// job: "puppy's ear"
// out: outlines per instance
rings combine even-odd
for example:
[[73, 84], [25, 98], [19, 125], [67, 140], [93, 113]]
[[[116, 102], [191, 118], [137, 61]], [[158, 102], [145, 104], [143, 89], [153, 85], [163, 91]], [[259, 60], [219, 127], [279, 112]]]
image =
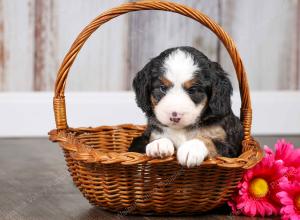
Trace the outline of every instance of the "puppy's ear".
[[150, 61], [142, 70], [137, 73], [134, 79], [132, 84], [134, 91], [136, 95], [136, 101], [138, 105], [147, 116], [150, 116], [152, 113], [151, 102], [150, 98], [151, 88], [151, 77], [152, 61]]
[[230, 81], [227, 75], [219, 64], [215, 62], [212, 62], [210, 66], [210, 71], [212, 75], [211, 95], [209, 100], [208, 107], [210, 111], [211, 116], [220, 117], [222, 117], [226, 115], [231, 112], [231, 104], [232, 86]]

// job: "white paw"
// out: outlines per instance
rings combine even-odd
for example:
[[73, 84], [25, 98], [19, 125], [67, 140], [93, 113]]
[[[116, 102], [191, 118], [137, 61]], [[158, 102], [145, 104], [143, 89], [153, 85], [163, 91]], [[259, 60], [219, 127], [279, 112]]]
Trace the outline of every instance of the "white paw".
[[179, 163], [183, 166], [192, 167], [199, 166], [203, 161], [208, 154], [209, 153], [208, 150], [203, 142], [199, 140], [195, 139], [193, 139], [182, 144], [179, 148], [177, 152], [177, 159]]
[[167, 138], [162, 138], [155, 140], [150, 143], [146, 146], [146, 152], [147, 156], [152, 157], [159, 157], [161, 158], [171, 156], [174, 154], [174, 146], [172, 142]]

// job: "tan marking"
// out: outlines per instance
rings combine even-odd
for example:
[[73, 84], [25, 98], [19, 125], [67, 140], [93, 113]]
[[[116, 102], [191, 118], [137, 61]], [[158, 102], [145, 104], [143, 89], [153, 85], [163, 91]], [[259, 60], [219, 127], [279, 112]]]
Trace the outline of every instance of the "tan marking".
[[184, 82], [183, 86], [185, 90], [186, 89], [187, 90], [194, 86], [196, 82], [196, 79], [191, 79], [191, 80]]
[[217, 125], [210, 125], [212, 126], [201, 127], [199, 130], [199, 135], [212, 139], [215, 139], [223, 141], [226, 139], [226, 133], [222, 127]]
[[210, 138], [199, 135], [198, 134], [197, 139], [198, 139], [202, 141], [203, 143], [204, 141], [204, 143], [207, 148], [209, 152], [208, 157], [209, 159], [214, 158], [217, 156], [221, 156], [219, 155], [218, 154], [216, 148], [212, 140], [211, 138], [210, 140]]
[[170, 80], [169, 80], [163, 76], [161, 76], [160, 78], [159, 76], [159, 81], [160, 79], [161, 83], [164, 83], [162, 84], [168, 88], [174, 85], [173, 84]]
[[150, 96], [152, 107], [153, 107], [157, 105], [158, 101], [151, 95], [151, 98]]
[[207, 147], [209, 151], [209, 158], [213, 158], [221, 155], [218, 155], [216, 148], [212, 140], [214, 139], [216, 140], [225, 141], [226, 137], [226, 134], [224, 130], [221, 126], [215, 125], [210, 125], [212, 126], [208, 126], [200, 128], [198, 133], [197, 136], [198, 139], [204, 142]]

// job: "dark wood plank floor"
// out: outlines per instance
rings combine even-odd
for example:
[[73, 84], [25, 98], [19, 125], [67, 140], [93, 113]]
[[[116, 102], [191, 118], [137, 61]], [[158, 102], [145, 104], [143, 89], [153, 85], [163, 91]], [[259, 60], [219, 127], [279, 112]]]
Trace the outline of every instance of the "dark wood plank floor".
[[[118, 215], [91, 206], [82, 196], [73, 184], [66, 168], [63, 155], [57, 144], [50, 143], [47, 139], [0, 139], [0, 219], [20, 220], [27, 219], [31, 220], [46, 219], [64, 220], [65, 219], [81, 219], [94, 220], [99, 219], [103, 220], [110, 219], [116, 219]], [[201, 218], [206, 219], [251, 219], [244, 217], [238, 217], [227, 215], [222, 215], [215, 213], [215, 214], [184, 217], [172, 217], [124, 216], [120, 219], [151, 219], [155, 220], [164, 219], [197, 219]], [[272, 139], [267, 141], [273, 141]]]

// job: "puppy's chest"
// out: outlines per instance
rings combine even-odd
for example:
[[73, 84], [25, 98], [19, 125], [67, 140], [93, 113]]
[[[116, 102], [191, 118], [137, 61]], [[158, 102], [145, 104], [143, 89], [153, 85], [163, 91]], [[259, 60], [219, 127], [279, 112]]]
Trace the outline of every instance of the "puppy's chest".
[[187, 141], [194, 139], [200, 136], [212, 139], [225, 140], [226, 136], [226, 134], [224, 130], [221, 126], [206, 126], [208, 127], [204, 127], [193, 130], [189, 130], [189, 131], [182, 129], [177, 129], [163, 128], [163, 131], [160, 133], [156, 132], [152, 132], [150, 137], [150, 141], [152, 141], [161, 138], [167, 138], [171, 140], [177, 149], [181, 144], [182, 144]]
[[163, 138], [167, 138], [171, 140], [177, 149], [181, 144], [182, 144], [187, 141], [192, 139], [196, 137], [198, 132], [196, 131], [189, 131], [173, 129], [165, 128], [162, 133], [160, 133], [152, 132], [151, 137], [151, 141], [156, 139]]

